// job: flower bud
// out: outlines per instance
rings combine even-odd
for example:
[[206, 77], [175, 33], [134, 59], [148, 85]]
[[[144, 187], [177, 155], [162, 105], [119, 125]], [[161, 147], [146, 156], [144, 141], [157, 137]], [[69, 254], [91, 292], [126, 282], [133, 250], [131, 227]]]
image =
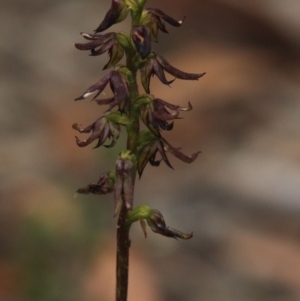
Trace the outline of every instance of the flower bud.
[[126, 150], [121, 153], [118, 160], [116, 161], [115, 170], [116, 176], [114, 190], [114, 197], [115, 201], [114, 210], [114, 216], [116, 216], [120, 210], [124, 200], [126, 206], [128, 210], [132, 210], [133, 200], [134, 178], [136, 160], [135, 155], [130, 152], [131, 151]]

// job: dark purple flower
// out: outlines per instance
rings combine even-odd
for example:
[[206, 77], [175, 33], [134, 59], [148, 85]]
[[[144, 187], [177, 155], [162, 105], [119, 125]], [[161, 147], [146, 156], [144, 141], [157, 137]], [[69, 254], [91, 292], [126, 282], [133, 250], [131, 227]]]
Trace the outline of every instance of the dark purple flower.
[[124, 50], [120, 43], [118, 39], [118, 34], [114, 33], [98, 34], [93, 34], [81, 33], [84, 38], [92, 41], [87, 43], [75, 43], [75, 47], [80, 50], [88, 50], [91, 52], [90, 56], [97, 56], [102, 54], [108, 52], [110, 58], [108, 63], [104, 66], [103, 70], [114, 66], [123, 58], [124, 54]]
[[[95, 84], [90, 87], [79, 97], [74, 100], [80, 100], [84, 99], [93, 94], [96, 93], [93, 99], [100, 105], [105, 104], [110, 104], [109, 110], [113, 108], [113, 107], [118, 105], [122, 111], [121, 105], [123, 101], [127, 101], [129, 99], [129, 95], [127, 85], [121, 74], [117, 71], [113, 70], [107, 74], [99, 81]], [[110, 98], [106, 99], [95, 99], [105, 88], [108, 83], [109, 83], [114, 96]]]
[[85, 128], [81, 128], [77, 123], [73, 124], [72, 128], [82, 133], [92, 133], [87, 139], [82, 141], [76, 136], [76, 142], [79, 147], [84, 147], [90, 144], [94, 141], [98, 139], [97, 145], [93, 148], [97, 148], [104, 144], [107, 139], [111, 139], [111, 143], [108, 145], [103, 145], [108, 148], [115, 145], [116, 141], [119, 137], [121, 129], [119, 124], [113, 122], [108, 120], [106, 116], [102, 116], [93, 123]]
[[[146, 130], [140, 133], [139, 145], [137, 151], [138, 154], [137, 159], [138, 157], [137, 164], [137, 168], [140, 178], [148, 162], [153, 166], [159, 166], [162, 159], [171, 169], [172, 168], [173, 168], [170, 163], [165, 152], [163, 143], [160, 139], [155, 136], [150, 132]], [[157, 153], [159, 153], [161, 157], [161, 159], [157, 161], [156, 157]]]
[[167, 29], [166, 29], [164, 21], [173, 26], [178, 27], [182, 25], [184, 20], [184, 17], [183, 19], [178, 21], [169, 16], [160, 10], [160, 9], [148, 8], [144, 10], [141, 20], [141, 24], [146, 25], [150, 28], [152, 41], [157, 41], [158, 30], [160, 30], [165, 33], [168, 33]]
[[[162, 159], [170, 168], [174, 169], [173, 168], [169, 161], [167, 156], [167, 152], [171, 153], [177, 158], [186, 163], [192, 163], [198, 156], [201, 151], [199, 151], [189, 156], [182, 153], [179, 149], [172, 146], [163, 138], [154, 134], [149, 130], [145, 130], [140, 133], [139, 138], [137, 152], [137, 168], [140, 178], [148, 162], [153, 166], [159, 166]], [[159, 152], [161, 159], [158, 160], [156, 157]]]
[[[187, 108], [181, 107], [180, 106], [171, 104], [159, 98], [156, 98], [142, 108], [141, 112], [141, 116], [143, 121], [151, 131], [154, 129], [155, 134], [159, 130], [171, 130], [173, 127], [173, 122], [169, 124], [169, 121], [177, 119], [179, 115], [180, 111], [187, 111], [192, 109], [190, 102]], [[172, 114], [167, 109], [174, 111]]]
[[101, 175], [97, 183], [95, 184], [89, 184], [86, 186], [77, 190], [76, 192], [82, 194], [93, 194], [102, 195], [113, 192], [114, 190], [115, 176], [115, 172], [113, 171], [111, 172], [107, 172]]
[[140, 69], [141, 73], [141, 81], [143, 86], [146, 93], [150, 93], [150, 81], [151, 77], [155, 74], [163, 84], [170, 85], [175, 79], [168, 81], [166, 78], [164, 71], [172, 75], [176, 78], [184, 80], [197, 80], [206, 74], [204, 73], [197, 74], [191, 73], [187, 73], [180, 70], [174, 67], [165, 59], [161, 56], [153, 53], [149, 58], [142, 66]]
[[[153, 232], [158, 233], [162, 235], [167, 237], [171, 237], [176, 239], [179, 238], [187, 240], [193, 237], [193, 233], [187, 234], [185, 234], [166, 225], [164, 218], [160, 211], [153, 209], [152, 208], [149, 218], [146, 220], [148, 225], [152, 230]], [[145, 234], [145, 227], [143, 227], [143, 230]]]
[[126, 17], [129, 11], [127, 6], [124, 0], [112, 0], [112, 4], [109, 10], [106, 14], [103, 21], [101, 23], [94, 32], [101, 32], [107, 29], [113, 25], [117, 23], [122, 22]]

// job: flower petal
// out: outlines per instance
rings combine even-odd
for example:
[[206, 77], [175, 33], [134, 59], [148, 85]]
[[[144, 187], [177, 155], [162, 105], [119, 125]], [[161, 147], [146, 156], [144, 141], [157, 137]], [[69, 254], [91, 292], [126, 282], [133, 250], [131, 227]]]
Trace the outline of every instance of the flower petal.
[[158, 146], [158, 151], [159, 151], [161, 155], [163, 160], [167, 165], [169, 167], [172, 169], [173, 169], [173, 168], [168, 159], [163, 145], [162, 144], [161, 142]]
[[115, 36], [115, 33], [111, 32], [103, 35], [91, 35], [83, 33], [82, 32], [83, 37], [87, 39], [92, 40], [92, 42], [86, 43], [75, 43], [75, 47], [80, 50], [90, 50], [100, 46], [104, 44], [110, 40]]
[[167, 80], [165, 76], [163, 68], [156, 59], [155, 61], [154, 59], [153, 64], [153, 70], [155, 74], [163, 84], [168, 85], [169, 85], [173, 82], [174, 82], [175, 79], [174, 79], [170, 81]]
[[158, 233], [162, 235], [167, 237], [171, 237], [176, 239], [179, 238], [187, 240], [193, 237], [193, 233], [187, 234], [181, 232], [172, 228], [167, 226], [165, 222], [164, 218], [160, 211], [156, 210], [157, 209], [152, 209], [149, 218], [147, 219], [147, 223], [150, 228], [151, 228], [153, 232]]
[[74, 100], [78, 101], [76, 100], [81, 100], [86, 98], [92, 94], [97, 93], [95, 97], [93, 98], [96, 98], [104, 89], [110, 80], [112, 76], [117, 72], [115, 71], [111, 71], [105, 75], [102, 79], [95, 84], [91, 86], [79, 97]]
[[180, 70], [176, 68], [169, 64], [169, 62], [161, 56], [157, 55], [156, 58], [159, 63], [165, 71], [166, 71], [177, 78], [187, 80], [197, 80], [201, 77], [205, 75], [205, 73], [197, 74], [191, 73], [187, 73]]
[[141, 75], [141, 81], [144, 89], [146, 93], [150, 94], [150, 81], [151, 77], [153, 74], [153, 66], [154, 60], [151, 58], [144, 63], [140, 69]]
[[122, 22], [126, 17], [128, 13], [128, 9], [124, 1], [125, 0], [113, 0], [110, 8], [106, 14], [103, 21], [101, 23], [94, 32], [101, 32], [107, 29], [113, 25], [117, 23]]
[[185, 17], [181, 20], [178, 21], [169, 16], [159, 9], [149, 8], [145, 9], [150, 12], [156, 16], [160, 18], [161, 18], [168, 23], [173, 26], [178, 27], [182, 25], [185, 18]]
[[173, 147], [167, 142], [164, 139], [166, 150], [171, 153], [176, 157], [182, 161], [186, 163], [191, 163], [196, 160], [196, 159], [201, 152], [202, 151], [199, 151], [189, 156], [186, 155], [181, 152], [177, 149]]
[[142, 59], [145, 59], [151, 52], [151, 35], [150, 28], [147, 26], [137, 26], [133, 29], [132, 34], [132, 39], [134, 44], [137, 51], [140, 55]]

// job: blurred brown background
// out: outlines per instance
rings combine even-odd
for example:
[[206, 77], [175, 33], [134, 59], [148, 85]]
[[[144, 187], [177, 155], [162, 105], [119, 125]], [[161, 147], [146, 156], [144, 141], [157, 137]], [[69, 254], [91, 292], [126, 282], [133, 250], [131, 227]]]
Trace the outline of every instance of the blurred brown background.
[[[203, 152], [194, 164], [188, 165], [169, 157], [175, 169], [147, 167], [136, 191], [136, 204], [146, 203], [162, 211], [169, 225], [186, 232], [194, 231], [194, 238], [189, 241], [177, 241], [156, 235], [149, 230], [146, 241], [137, 223], [132, 230], [131, 266], [129, 301], [146, 301], [295, 301], [300, 300], [300, 62], [300, 2], [295, 0], [273, 1], [203, 0], [149, 1], [147, 6], [159, 8], [178, 19], [187, 15], [184, 25], [177, 29], [168, 26], [170, 35], [160, 34], [155, 50], [177, 67], [188, 72], [207, 72], [206, 76], [197, 82], [174, 81], [171, 88], [161, 85], [155, 78], [151, 85], [152, 93], [167, 101], [184, 105], [190, 100], [195, 110], [183, 114], [184, 119], [176, 121], [173, 132], [164, 134], [168, 141], [188, 154], [198, 150]], [[102, 69], [108, 55], [93, 58], [73, 47], [74, 42], [82, 42], [79, 32], [92, 32], [99, 24], [110, 5], [110, 0], [73, 1], [41, 0], [21, 1], [2, 1], [0, 13], [1, 92], [0, 111], [1, 132], [0, 240], [0, 301], [114, 300], [115, 242], [115, 221], [112, 217], [112, 197], [81, 196], [73, 197], [77, 188], [96, 181], [100, 173], [111, 169], [124, 141], [123, 137], [113, 150], [85, 148], [81, 149], [76, 146], [71, 125], [75, 122], [90, 124], [105, 110], [89, 100], [74, 103], [73, 99], [104, 75]], [[128, 30], [128, 21], [115, 27], [111, 30]]]

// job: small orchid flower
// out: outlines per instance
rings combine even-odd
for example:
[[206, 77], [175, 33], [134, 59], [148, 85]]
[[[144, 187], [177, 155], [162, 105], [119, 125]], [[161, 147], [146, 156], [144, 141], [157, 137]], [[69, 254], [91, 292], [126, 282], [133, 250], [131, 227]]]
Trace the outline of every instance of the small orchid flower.
[[101, 32], [107, 29], [113, 25], [117, 23], [122, 22], [126, 18], [129, 11], [125, 0], [112, 0], [112, 4], [110, 8], [106, 14], [103, 21], [101, 23], [96, 29], [95, 32]]
[[[151, 77], [155, 74], [164, 85], [170, 85], [176, 78], [180, 79], [185, 80], [197, 80], [206, 74], [204, 73], [197, 74], [191, 73], [187, 73], [180, 70], [172, 66], [166, 59], [159, 55], [153, 53], [149, 57], [149, 59], [144, 63], [140, 69], [141, 73], [141, 81], [143, 86], [146, 93], [150, 93], [150, 81]], [[166, 78], [164, 71], [174, 76], [175, 78], [169, 82]]]
[[[142, 130], [139, 136], [139, 142], [137, 152], [138, 156], [137, 157], [137, 168], [140, 178], [148, 162], [153, 166], [159, 166], [162, 159], [166, 163], [168, 167], [173, 168], [169, 161], [167, 156], [167, 152], [169, 152], [174, 156], [182, 161], [186, 163], [191, 163], [196, 160], [201, 151], [199, 151], [189, 156], [182, 153], [179, 149], [172, 146], [163, 138], [159, 136], [159, 137], [154, 134], [149, 130]], [[161, 159], [158, 161], [156, 157], [159, 152]]]
[[151, 35], [152, 41], [157, 41], [158, 30], [160, 30], [165, 33], [168, 33], [167, 29], [166, 29], [164, 21], [171, 25], [175, 27], [178, 27], [182, 25], [185, 18], [182, 18], [184, 19], [178, 21], [169, 16], [159, 9], [150, 8], [146, 8], [143, 13], [142, 15], [141, 22], [143, 25], [147, 25], [151, 30]]
[[129, 212], [127, 216], [126, 225], [130, 227], [135, 221], [140, 221], [145, 238], [147, 237], [146, 225], [145, 220], [153, 232], [158, 233], [162, 235], [167, 237], [171, 237], [176, 239], [178, 238], [187, 240], [193, 237], [193, 233], [187, 234], [181, 232], [170, 227], [166, 225], [164, 218], [161, 212], [157, 209], [153, 209], [148, 205], [139, 205]]
[[108, 172], [101, 174], [99, 179], [97, 183], [93, 184], [89, 184], [83, 188], [79, 188], [76, 192], [82, 194], [89, 194], [104, 195], [108, 193], [110, 193], [114, 191], [115, 176], [115, 171], [110, 171], [112, 172]]
[[[170, 131], [173, 127], [173, 122], [169, 123], [168, 121], [174, 120], [179, 118], [180, 111], [188, 111], [192, 109], [190, 102], [187, 107], [179, 107], [181, 106], [171, 104], [159, 98], [155, 98], [141, 110], [141, 115], [142, 119], [146, 126], [150, 129], [160, 130], [166, 130]], [[174, 111], [172, 114], [167, 109], [167, 108]]]
[[[127, 85], [121, 74], [117, 71], [113, 70], [108, 73], [99, 81], [95, 84], [91, 86], [79, 97], [74, 100], [80, 100], [84, 99], [93, 94], [96, 93], [93, 99], [100, 105], [105, 104], [109, 104], [110, 106], [109, 110], [113, 108], [114, 106], [118, 105], [120, 106], [123, 101], [127, 101], [129, 99], [129, 95]], [[113, 97], [105, 99], [94, 99], [104, 90], [108, 83], [110, 83], [110, 86], [114, 95]]]
[[146, 220], [148, 225], [151, 229], [153, 232], [158, 233], [164, 236], [173, 238], [178, 239], [178, 238], [186, 240], [191, 238], [193, 237], [193, 233], [187, 234], [181, 232], [166, 225], [164, 218], [161, 212], [155, 209], [152, 209], [149, 218]]
[[107, 69], [114, 66], [123, 58], [124, 54], [124, 49], [121, 44], [119, 39], [121, 39], [121, 34], [117, 34], [112, 32], [104, 34], [94, 34], [80, 33], [84, 38], [92, 41], [87, 43], [75, 43], [75, 47], [80, 50], [89, 50], [91, 56], [97, 56], [102, 54], [108, 52], [110, 58], [108, 63], [104, 67], [103, 69]]
[[72, 128], [82, 133], [92, 133], [87, 139], [82, 141], [75, 135], [77, 145], [80, 147], [84, 147], [90, 144], [94, 141], [98, 139], [97, 145], [93, 148], [97, 148], [105, 143], [107, 139], [112, 139], [111, 143], [108, 145], [103, 145], [108, 148], [109, 148], [114, 146], [116, 142], [119, 137], [121, 129], [119, 124], [113, 122], [108, 120], [106, 116], [102, 116], [93, 123], [85, 128], [81, 128], [77, 123], [73, 124]]

